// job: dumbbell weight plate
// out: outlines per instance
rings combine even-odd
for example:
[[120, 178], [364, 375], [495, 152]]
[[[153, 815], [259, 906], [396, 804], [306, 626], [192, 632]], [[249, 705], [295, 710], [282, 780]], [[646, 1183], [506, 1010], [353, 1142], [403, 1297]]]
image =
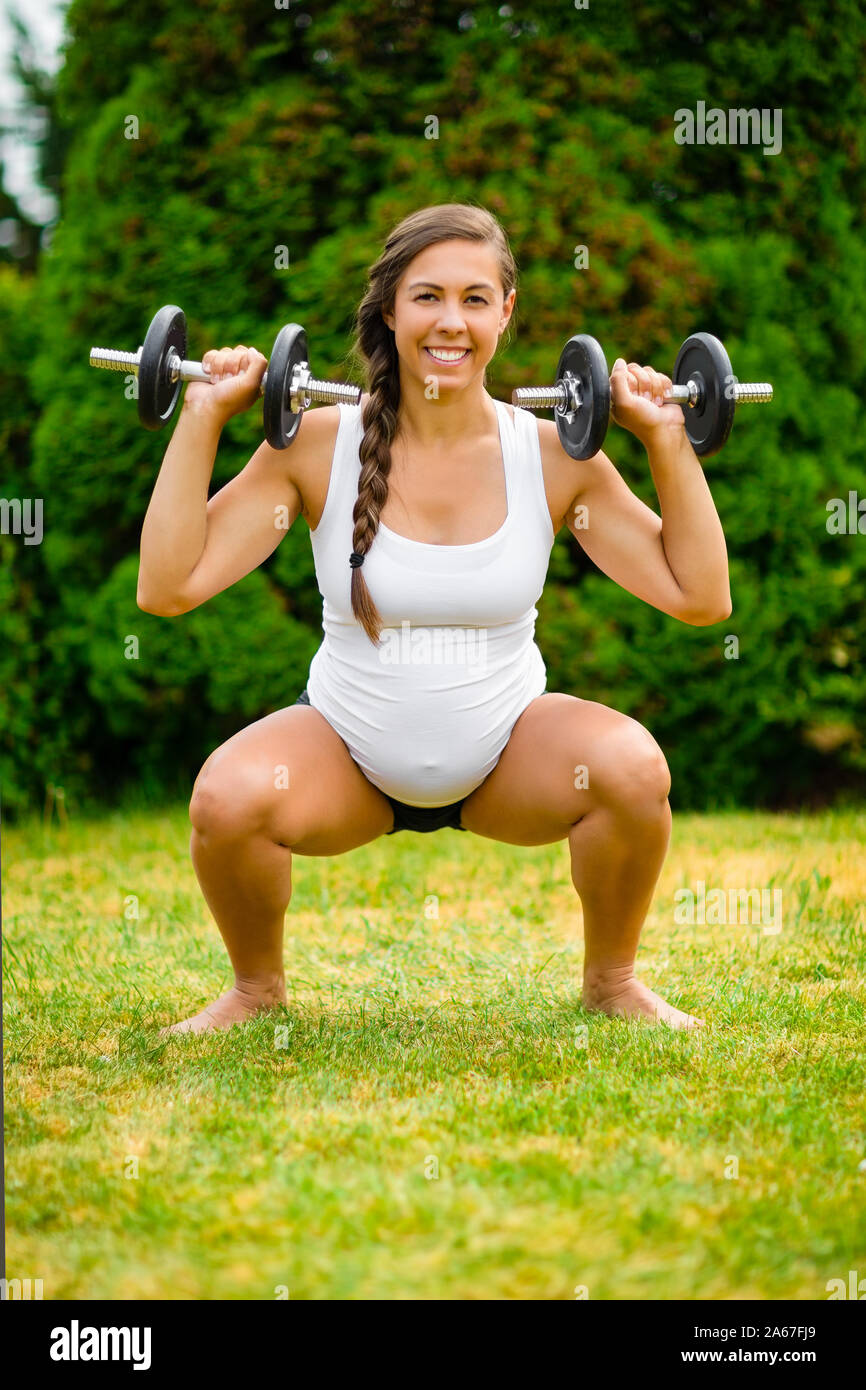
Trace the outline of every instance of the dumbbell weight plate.
[[307, 338], [303, 329], [299, 324], [291, 323], [282, 328], [278, 334], [268, 363], [265, 387], [263, 412], [265, 437], [274, 449], [283, 449], [290, 445], [299, 426], [303, 412], [291, 410], [291, 382], [295, 367], [303, 362], [308, 362]]
[[590, 458], [599, 450], [607, 432], [610, 410], [610, 384], [607, 363], [602, 349], [597, 340], [588, 335], [575, 335], [568, 340], [560, 357], [556, 375], [557, 383], [565, 378], [566, 373], [571, 373], [579, 382], [580, 410], [565, 415], [557, 408], [555, 416], [560, 440], [565, 450], [574, 459]]
[[686, 434], [698, 456], [707, 456], [717, 452], [724, 446], [730, 434], [736, 407], [736, 400], [727, 398], [725, 391], [734, 381], [730, 360], [722, 342], [712, 334], [699, 332], [686, 339], [677, 355], [672, 379], [675, 384], [685, 384], [691, 379], [696, 381], [701, 389], [701, 400], [695, 407], [684, 406]]
[[177, 305], [166, 305], [157, 312], [149, 326], [141, 352], [138, 373], [138, 410], [140, 421], [147, 429], [157, 430], [163, 427], [174, 413], [183, 383], [179, 380], [171, 382], [168, 366], [168, 358], [175, 353], [182, 359], [186, 358], [187, 340], [185, 315]]

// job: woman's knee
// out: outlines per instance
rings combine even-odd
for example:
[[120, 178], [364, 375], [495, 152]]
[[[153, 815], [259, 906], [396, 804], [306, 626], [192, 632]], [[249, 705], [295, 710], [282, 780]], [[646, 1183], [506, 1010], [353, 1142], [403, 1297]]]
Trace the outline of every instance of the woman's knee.
[[277, 792], [277, 775], [244, 760], [227, 759], [212, 761], [208, 759], [196, 779], [189, 806], [189, 814], [192, 825], [199, 834], [212, 839], [233, 839], [264, 830], [272, 820]]
[[670, 771], [664, 753], [652, 735], [637, 721], [624, 715], [622, 720], [599, 738], [594, 748], [588, 768], [588, 786], [602, 801], [623, 806], [632, 811], [652, 810], [665, 804], [671, 787]]

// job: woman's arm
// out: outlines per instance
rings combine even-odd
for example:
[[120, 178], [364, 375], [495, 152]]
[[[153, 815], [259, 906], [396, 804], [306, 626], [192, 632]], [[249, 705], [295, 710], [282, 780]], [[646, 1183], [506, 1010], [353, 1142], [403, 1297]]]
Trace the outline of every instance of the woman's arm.
[[224, 420], [208, 406], [185, 400], [162, 463], [142, 527], [137, 595], [137, 605], [145, 611], [166, 616], [182, 611], [178, 604], [178, 594], [202, 555], [206, 541], [208, 489]]
[[[239, 348], [207, 352], [202, 360], [217, 384], [189, 384], [180, 417], [167, 450], [143, 524], [137, 601], [142, 610], [163, 616], [175, 616], [190, 610], [251, 572], [271, 554], [301, 511], [303, 501], [287, 470], [287, 453], [262, 444], [242, 471], [208, 501], [208, 488], [222, 428], [230, 417], [256, 403], [266, 360], [255, 349]], [[305, 419], [293, 445], [296, 456], [314, 448], [322, 427], [309, 428]]]
[[732, 612], [726, 544], [722, 526], [701, 464], [682, 426], [676, 431], [658, 430], [646, 441], [647, 455], [661, 510], [660, 540], [669, 566], [682, 594], [686, 612], [694, 615], [686, 621], [704, 623], [721, 621]]
[[615, 422], [630, 430], [644, 444], [661, 506], [661, 518], [635, 496], [603, 451], [582, 465], [583, 480], [565, 518], [570, 529], [597, 567], [631, 593], [672, 616], [696, 626], [720, 622], [731, 613], [727, 552], [723, 531], [700, 461], [688, 441], [681, 406], [659, 402], [671, 379], [650, 369], [617, 359], [611, 378], [612, 414]]

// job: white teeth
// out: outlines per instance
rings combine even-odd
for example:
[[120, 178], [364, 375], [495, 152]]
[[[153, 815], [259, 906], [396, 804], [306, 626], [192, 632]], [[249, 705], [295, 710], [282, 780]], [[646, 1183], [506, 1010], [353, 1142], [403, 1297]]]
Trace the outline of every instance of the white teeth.
[[467, 354], [469, 350], [436, 350], [427, 348], [427, 351], [436, 359], [445, 362], [458, 361]]

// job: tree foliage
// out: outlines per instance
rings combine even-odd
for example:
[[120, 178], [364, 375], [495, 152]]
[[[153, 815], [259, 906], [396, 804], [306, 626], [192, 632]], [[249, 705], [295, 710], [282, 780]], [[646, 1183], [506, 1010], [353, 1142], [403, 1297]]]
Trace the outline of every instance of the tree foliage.
[[[143, 14], [119, 0], [72, 0], [68, 46], [51, 107], [62, 129], [62, 218], [32, 290], [9, 280], [0, 313], [7, 351], [0, 372], [14, 494], [45, 498], [46, 530], [37, 565], [14, 538], [2, 538], [4, 671], [11, 723], [4, 738], [3, 794], [13, 806], [40, 797], [48, 779], [82, 799], [135, 783], [166, 790], [188, 782], [217, 740], [296, 697], [320, 636], [321, 608], [305, 524], [299, 520], [266, 566], [198, 611], [174, 621], [143, 616], [133, 601], [139, 530], [167, 440], [139, 430], [119, 378], [97, 379], [86, 363], [91, 342], [136, 347], [156, 306], [175, 301], [187, 310], [192, 356], [220, 343], [252, 342], [266, 352], [283, 321], [304, 322], [320, 374], [344, 373], [352, 313], [387, 230], [409, 210], [436, 202], [476, 200], [501, 217], [521, 267], [515, 338], [487, 375], [494, 395], [552, 376], [562, 341], [578, 330], [597, 335], [607, 352], [671, 369], [680, 340], [700, 328], [724, 338], [739, 378], [774, 381], [774, 405], [739, 413], [728, 448], [705, 465], [729, 544], [734, 611], [725, 624], [693, 630], [634, 599], [597, 571], [567, 531], [557, 538], [537, 629], [551, 688], [603, 701], [645, 722], [667, 752], [676, 805], [793, 804], [864, 786], [864, 592], [866, 536], [827, 531], [828, 501], [866, 492], [859, 414], [866, 373], [864, 14], [855, 0], [824, 7], [743, 0], [735, 7], [656, 0], [583, 9], [425, 0], [338, 0], [279, 8], [253, 0], [156, 0]], [[677, 145], [674, 113], [698, 104], [782, 111], [783, 148], [774, 156], [753, 145]], [[228, 427], [215, 462], [214, 489], [241, 469], [261, 437], [253, 411]], [[605, 447], [634, 491], [658, 510], [645, 455], [634, 439], [612, 427]], [[289, 270], [274, 269], [276, 247], [288, 247]], [[139, 657], [125, 655], [127, 636], [139, 636]], [[575, 268], [577, 246], [589, 248], [589, 266]], [[39, 415], [25, 451], [21, 430]]]

